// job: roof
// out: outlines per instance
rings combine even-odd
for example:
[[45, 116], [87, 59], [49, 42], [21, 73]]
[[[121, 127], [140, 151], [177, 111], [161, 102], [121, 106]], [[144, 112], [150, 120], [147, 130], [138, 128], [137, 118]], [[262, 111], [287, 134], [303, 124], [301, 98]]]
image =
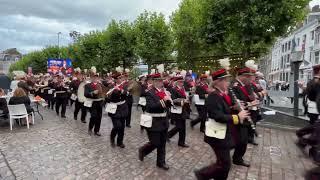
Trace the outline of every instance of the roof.
[[2, 52], [4, 54], [15, 55], [19, 55], [19, 56], [23, 55], [19, 52], [18, 52], [16, 48], [11, 48], [9, 49], [8, 49]]

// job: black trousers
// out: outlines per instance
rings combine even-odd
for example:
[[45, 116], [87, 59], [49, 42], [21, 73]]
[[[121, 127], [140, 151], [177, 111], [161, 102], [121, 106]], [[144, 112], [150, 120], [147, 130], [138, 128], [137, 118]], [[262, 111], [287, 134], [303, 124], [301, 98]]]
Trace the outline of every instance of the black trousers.
[[92, 107], [90, 108], [90, 112], [91, 116], [89, 124], [89, 131], [93, 131], [92, 130], [94, 127], [94, 132], [96, 133], [100, 131], [100, 127], [101, 123], [102, 115], [103, 101], [96, 101], [92, 103]]
[[239, 162], [243, 161], [243, 156], [245, 155], [247, 147], [248, 141], [248, 128], [252, 128], [251, 127], [245, 126], [239, 126], [241, 127], [237, 127], [237, 138], [235, 144], [235, 150], [233, 156], [233, 161], [235, 161]]
[[[309, 125], [303, 128], [299, 129], [296, 133], [299, 139], [299, 143], [302, 145], [309, 145], [313, 146], [315, 145], [319, 145], [320, 140], [320, 122], [318, 121], [314, 123], [316, 124]], [[311, 135], [308, 137], [303, 137], [307, 135]]]
[[166, 146], [167, 134], [167, 130], [161, 131], [153, 131], [147, 130], [147, 131], [149, 142], [142, 146], [139, 150], [142, 152], [143, 156], [146, 156], [154, 150], [157, 149], [157, 165], [161, 165], [165, 164]]
[[66, 98], [62, 98], [58, 97], [54, 100], [56, 101], [55, 104], [56, 113], [59, 115], [60, 113], [60, 106], [61, 108], [61, 116], [65, 116], [67, 103], [68, 103], [68, 99]]
[[178, 115], [174, 114], [172, 117], [173, 120], [174, 118], [175, 123], [175, 127], [174, 127], [170, 130], [169, 130], [168, 134], [168, 138], [171, 138], [178, 133], [179, 133], [179, 136], [178, 145], [183, 145], [185, 144], [186, 134], [186, 120], [182, 118], [182, 115]]
[[84, 105], [84, 103], [82, 103], [77, 100], [75, 102], [74, 116], [76, 119], [81, 108], [81, 121], [85, 121], [87, 112], [87, 109]]
[[48, 108], [50, 109], [51, 107], [52, 111], [54, 109], [55, 101], [55, 97], [54, 99], [53, 95], [49, 95], [48, 100]]
[[207, 117], [207, 111], [205, 107], [206, 106], [197, 105], [196, 106], [198, 113], [198, 118], [194, 120], [191, 121], [191, 125], [192, 127], [199, 123], [199, 122], [201, 123], [200, 126], [200, 131], [203, 132], [204, 132], [205, 128], [205, 124]]
[[126, 126], [130, 126], [131, 122], [131, 116], [133, 101], [133, 97], [131, 96], [129, 96], [126, 101], [126, 102], [128, 106], [128, 115], [126, 119]]
[[117, 137], [117, 145], [122, 145], [123, 143], [125, 127], [125, 118], [110, 118], [112, 119], [113, 127], [111, 131], [111, 142], [114, 142], [115, 140], [116, 135]]
[[316, 121], [318, 121], [319, 114], [316, 114], [308, 113], [308, 116], [310, 119], [309, 123], [311, 124], [315, 124]]
[[229, 148], [215, 147], [214, 144], [209, 144], [215, 153], [217, 159], [216, 163], [214, 163], [210, 165], [199, 170], [198, 172], [202, 178], [202, 179], [207, 180], [211, 179], [220, 180], [225, 180], [228, 178], [228, 174], [231, 166], [230, 149]]

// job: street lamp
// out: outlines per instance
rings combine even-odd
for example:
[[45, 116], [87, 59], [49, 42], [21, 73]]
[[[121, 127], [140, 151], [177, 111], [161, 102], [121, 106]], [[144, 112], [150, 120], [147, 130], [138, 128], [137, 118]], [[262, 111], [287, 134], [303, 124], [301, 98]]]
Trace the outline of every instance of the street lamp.
[[303, 61], [303, 53], [305, 52], [300, 51], [296, 51], [292, 53], [292, 57], [291, 62], [293, 66], [291, 67], [293, 71], [294, 79], [294, 116], [298, 116], [299, 114], [299, 89], [298, 85], [299, 73], [299, 69], [300, 65]]
[[59, 32], [57, 33], [58, 35], [58, 57], [60, 60], [60, 47], [59, 49], [60, 45], [60, 35], [63, 33]]

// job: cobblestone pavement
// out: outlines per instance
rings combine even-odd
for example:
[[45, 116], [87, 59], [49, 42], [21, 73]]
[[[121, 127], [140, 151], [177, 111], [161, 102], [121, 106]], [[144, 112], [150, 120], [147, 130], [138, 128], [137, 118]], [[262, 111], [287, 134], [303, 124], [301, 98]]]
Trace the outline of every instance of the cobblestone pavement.
[[[208, 145], [203, 142], [203, 136], [199, 131], [198, 125], [193, 131], [188, 126], [187, 133], [187, 143], [192, 147], [184, 149], [177, 146], [177, 136], [172, 139], [167, 145], [167, 162], [170, 167], [170, 171], [164, 171], [156, 168], [156, 156], [154, 152], [145, 158], [144, 162], [138, 161], [138, 148], [147, 141], [146, 134], [141, 134], [138, 123], [138, 119], [140, 112], [133, 108], [132, 129], [126, 129], [125, 142], [126, 148], [124, 149], [110, 147], [109, 135], [112, 127], [111, 121], [105, 113], [101, 129], [102, 137], [90, 136], [87, 133], [87, 124], [84, 124], [71, 118], [73, 114], [69, 109], [67, 115], [69, 119], [61, 119], [57, 117], [53, 111], [41, 109], [45, 118], [43, 121], [36, 115], [36, 125], [32, 126], [28, 131], [26, 127], [14, 126], [13, 132], [10, 132], [8, 125], [0, 127], [0, 179], [39, 179], [43, 180], [56, 179], [124, 179], [128, 180], [133, 179], [181, 179], [186, 180], [191, 179], [195, 179], [193, 172], [194, 169], [204, 166], [215, 160], [214, 154]], [[267, 128], [259, 128], [258, 130], [263, 136], [257, 140], [260, 144], [257, 148], [249, 145], [245, 158], [251, 161], [251, 168], [246, 168], [233, 165], [228, 179], [272, 180], [285, 179], [290, 180], [301, 179], [305, 170], [315, 166], [311, 160], [299, 149], [294, 144], [296, 138], [293, 132], [276, 130]]]

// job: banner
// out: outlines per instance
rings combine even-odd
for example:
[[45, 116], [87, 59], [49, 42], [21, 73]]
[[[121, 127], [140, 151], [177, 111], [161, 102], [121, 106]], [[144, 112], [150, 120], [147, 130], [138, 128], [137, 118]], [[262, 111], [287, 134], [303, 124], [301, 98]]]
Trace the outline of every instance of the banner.
[[68, 75], [72, 74], [73, 70], [72, 67], [72, 63], [71, 59], [48, 59], [47, 64], [47, 72], [51, 74], [57, 74], [61, 73], [67, 75]]

